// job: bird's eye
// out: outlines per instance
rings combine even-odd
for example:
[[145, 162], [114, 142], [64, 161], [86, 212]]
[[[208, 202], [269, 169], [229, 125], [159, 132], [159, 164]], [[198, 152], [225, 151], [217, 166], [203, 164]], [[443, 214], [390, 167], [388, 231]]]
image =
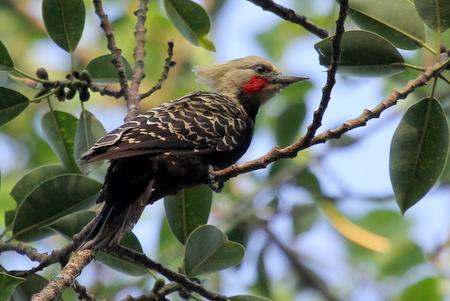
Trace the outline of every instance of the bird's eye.
[[258, 74], [263, 74], [268, 72], [269, 71], [267, 67], [265, 65], [259, 64], [255, 66], [254, 69]]

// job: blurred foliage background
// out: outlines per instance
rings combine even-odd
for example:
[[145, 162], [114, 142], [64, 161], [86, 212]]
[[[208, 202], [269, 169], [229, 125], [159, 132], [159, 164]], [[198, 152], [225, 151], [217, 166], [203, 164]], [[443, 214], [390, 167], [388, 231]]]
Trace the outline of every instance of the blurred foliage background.
[[[229, 181], [221, 194], [214, 194], [209, 222], [219, 227], [233, 240], [246, 246], [246, 254], [241, 265], [209, 277], [206, 286], [228, 295], [247, 292], [280, 301], [287, 300], [374, 300], [431, 301], [450, 300], [450, 237], [448, 185], [450, 181], [450, 167], [446, 167], [436, 188], [411, 212], [402, 217], [390, 189], [387, 162], [389, 145], [393, 131], [405, 107], [428, 95], [430, 88], [424, 87], [369, 125], [337, 140], [304, 151], [294, 159], [278, 161], [264, 170], [242, 175]], [[303, 133], [320, 98], [320, 89], [324, 82], [325, 75], [312, 46], [319, 40], [298, 26], [277, 18], [246, 1], [232, 0], [204, 0], [199, 2], [210, 14], [212, 22], [211, 40], [216, 44], [216, 54], [192, 45], [179, 34], [167, 18], [160, 1], [150, 1], [148, 17], [144, 88], [150, 88], [159, 78], [166, 54], [167, 41], [174, 40], [176, 65], [160, 90], [142, 103], [144, 110], [204, 87], [197, 83], [191, 69], [195, 66], [252, 54], [265, 56], [288, 72], [311, 77], [311, 82], [290, 87], [265, 106], [258, 118], [255, 139], [245, 159], [255, 158], [276, 145], [287, 146]], [[63, 78], [70, 69], [69, 56], [49, 40], [42, 21], [41, 1], [23, 0], [2, 0], [0, 4], [0, 40], [8, 47], [17, 67], [30, 73], [43, 66], [49, 71], [51, 79]], [[17, 118], [0, 129], [0, 166], [2, 174], [0, 196], [0, 225], [4, 225], [4, 212], [14, 209], [16, 204], [10, 195], [12, 187], [26, 172], [41, 165], [58, 162], [57, 158], [43, 138], [40, 120], [48, 109], [45, 103], [31, 105]], [[337, 125], [379, 102], [387, 93], [402, 86], [417, 75], [417, 71], [407, 70], [386, 79], [356, 79], [340, 75], [324, 124], [325, 128]], [[147, 255], [174, 269], [181, 264], [183, 249], [168, 227], [162, 202], [148, 207], [134, 231]], [[95, 261], [84, 271], [79, 280], [98, 298], [122, 299], [128, 294], [138, 295], [151, 289], [154, 279], [150, 273], [138, 277], [122, 273]], [[117, 40], [125, 58], [132, 62], [135, 0], [105, 0], [105, 8], [112, 21]], [[75, 69], [81, 69], [94, 58], [107, 53], [106, 44], [90, 1], [85, 1], [87, 11], [85, 29], [79, 45], [75, 52]], [[97, 117], [108, 131], [120, 125], [126, 113], [124, 101], [93, 94], [85, 106]], [[332, 1], [279, 1], [310, 18], [314, 23], [333, 31], [338, 6]], [[9, 270], [30, 268], [31, 263], [18, 254], [4, 253], [0, 255], [0, 264]], [[58, 234], [33, 243], [41, 252], [50, 251], [64, 245], [68, 241]], [[31, 98], [35, 93], [4, 72], [0, 72], [0, 85], [16, 90]], [[410, 63], [428, 66], [432, 59], [424, 50], [401, 51]], [[78, 100], [62, 103], [53, 102], [56, 109], [79, 116], [81, 108]], [[435, 93], [448, 113], [450, 97], [448, 86], [440, 82]], [[41, 273], [48, 279], [58, 272], [55, 266]], [[63, 295], [64, 300], [76, 300], [74, 293], [69, 289]], [[100, 182], [105, 169], [105, 165], [93, 174]], [[450, 45], [448, 31], [442, 42]], [[348, 19], [347, 29], [356, 28]], [[428, 32], [431, 42], [434, 34]]]

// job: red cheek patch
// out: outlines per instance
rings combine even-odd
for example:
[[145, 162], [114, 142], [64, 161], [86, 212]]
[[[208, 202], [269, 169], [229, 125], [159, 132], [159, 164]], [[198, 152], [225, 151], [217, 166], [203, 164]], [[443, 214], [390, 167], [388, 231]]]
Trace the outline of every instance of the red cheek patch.
[[262, 77], [257, 76], [253, 76], [240, 90], [246, 94], [252, 94], [260, 92], [263, 89], [267, 86], [268, 82], [268, 80]]

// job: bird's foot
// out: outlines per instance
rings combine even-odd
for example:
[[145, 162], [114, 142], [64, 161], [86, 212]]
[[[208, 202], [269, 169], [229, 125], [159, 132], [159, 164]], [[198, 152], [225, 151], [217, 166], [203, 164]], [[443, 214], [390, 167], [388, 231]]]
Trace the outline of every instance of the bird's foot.
[[217, 193], [220, 193], [222, 190], [224, 186], [224, 183], [219, 181], [216, 181], [215, 178], [214, 173], [213, 175], [214, 170], [212, 166], [209, 166], [208, 177], [208, 185], [210, 188], [212, 190]]

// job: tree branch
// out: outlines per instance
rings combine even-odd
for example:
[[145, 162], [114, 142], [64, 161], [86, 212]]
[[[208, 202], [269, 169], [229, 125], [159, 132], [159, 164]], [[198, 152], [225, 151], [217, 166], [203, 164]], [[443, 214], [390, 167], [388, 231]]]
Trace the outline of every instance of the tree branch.
[[192, 281], [184, 275], [173, 271], [150, 259], [146, 255], [124, 247], [119, 245], [120, 246], [116, 246], [109, 250], [111, 253], [121, 257], [125, 257], [148, 268], [156, 271], [170, 280], [176, 282], [187, 290], [193, 292], [197, 293], [211, 301], [227, 301], [227, 297], [208, 291], [201, 285]]
[[322, 90], [322, 97], [318, 109], [314, 113], [313, 119], [312, 123], [308, 126], [307, 131], [303, 138], [306, 144], [309, 144], [311, 140], [314, 136], [317, 130], [322, 124], [322, 120], [327, 107], [331, 97], [331, 93], [334, 86], [336, 82], [335, 78], [338, 66], [340, 62], [341, 52], [341, 47], [340, 47], [343, 34], [345, 33], [344, 23], [347, 16], [348, 6], [348, 0], [339, 0], [340, 6], [339, 16], [336, 22], [336, 32], [332, 39], [332, 50], [331, 63], [327, 71], [327, 78], [326, 83]]
[[264, 168], [269, 164], [283, 158], [291, 158], [297, 156], [298, 153], [312, 145], [323, 143], [329, 140], [338, 138], [343, 134], [353, 129], [365, 126], [368, 121], [372, 119], [377, 118], [388, 108], [396, 104], [400, 99], [404, 99], [411, 93], [419, 87], [426, 85], [430, 80], [444, 71], [450, 63], [450, 58], [445, 61], [427, 68], [424, 72], [420, 73], [415, 79], [410, 81], [401, 89], [393, 92], [380, 103], [372, 109], [366, 109], [357, 117], [353, 119], [349, 119], [340, 126], [334, 129], [328, 129], [318, 134], [308, 143], [303, 139], [284, 148], [275, 147], [270, 151], [264, 155], [256, 159], [240, 164], [235, 164], [223, 169], [216, 171], [212, 173], [217, 181], [224, 181], [243, 173]]
[[162, 73], [157, 83], [150, 89], [146, 92], [139, 95], [141, 100], [148, 97], [158, 90], [161, 89], [163, 82], [167, 79], [170, 69], [174, 66], [175, 66], [176, 62], [172, 60], [173, 56], [173, 52], [174, 44], [172, 41], [169, 41], [168, 44], [167, 52], [167, 56], [165, 60], [165, 62]]
[[7, 251], [14, 251], [18, 253], [19, 254], [27, 256], [30, 260], [40, 262], [45, 260], [50, 256], [48, 255], [43, 253], [39, 253], [36, 249], [30, 246], [25, 245], [24, 243], [20, 242], [16, 245], [6, 243], [2, 241], [0, 241], [0, 253]]
[[130, 89], [128, 83], [128, 79], [126, 73], [125, 67], [123, 61], [122, 63], [121, 50], [117, 46], [111, 24], [108, 17], [103, 8], [102, 1], [100, 0], [93, 0], [93, 4], [95, 9], [95, 13], [97, 14], [100, 19], [101, 23], [100, 25], [104, 32], [107, 40], [107, 46], [111, 53], [113, 57], [112, 62], [116, 69], [118, 73], [119, 81], [123, 95], [127, 102], [128, 110], [133, 110], [137, 108], [132, 108], [132, 104], [129, 103], [130, 93]]
[[33, 295], [31, 301], [48, 301], [53, 300], [59, 296], [63, 291], [63, 290], [71, 285], [87, 264], [88, 264], [92, 261], [95, 255], [95, 251], [87, 249], [78, 252], [71, 256], [68, 263], [64, 267], [55, 278], [48, 283], [45, 288], [38, 293]]
[[306, 29], [308, 31], [321, 38], [325, 38], [329, 36], [328, 32], [324, 29], [318, 26], [311, 22], [305, 17], [296, 13], [291, 9], [282, 6], [278, 4], [271, 0], [247, 0], [260, 7], [264, 10], [269, 11], [286, 20], [299, 25]]
[[145, 48], [145, 34], [147, 30], [145, 27], [145, 22], [147, 18], [148, 4], [149, 0], [139, 0], [139, 8], [135, 12], [137, 19], [134, 32], [136, 43], [134, 50], [134, 54], [135, 66], [132, 73], [131, 90], [138, 93], [140, 84], [145, 75], [143, 70], [144, 68]]

